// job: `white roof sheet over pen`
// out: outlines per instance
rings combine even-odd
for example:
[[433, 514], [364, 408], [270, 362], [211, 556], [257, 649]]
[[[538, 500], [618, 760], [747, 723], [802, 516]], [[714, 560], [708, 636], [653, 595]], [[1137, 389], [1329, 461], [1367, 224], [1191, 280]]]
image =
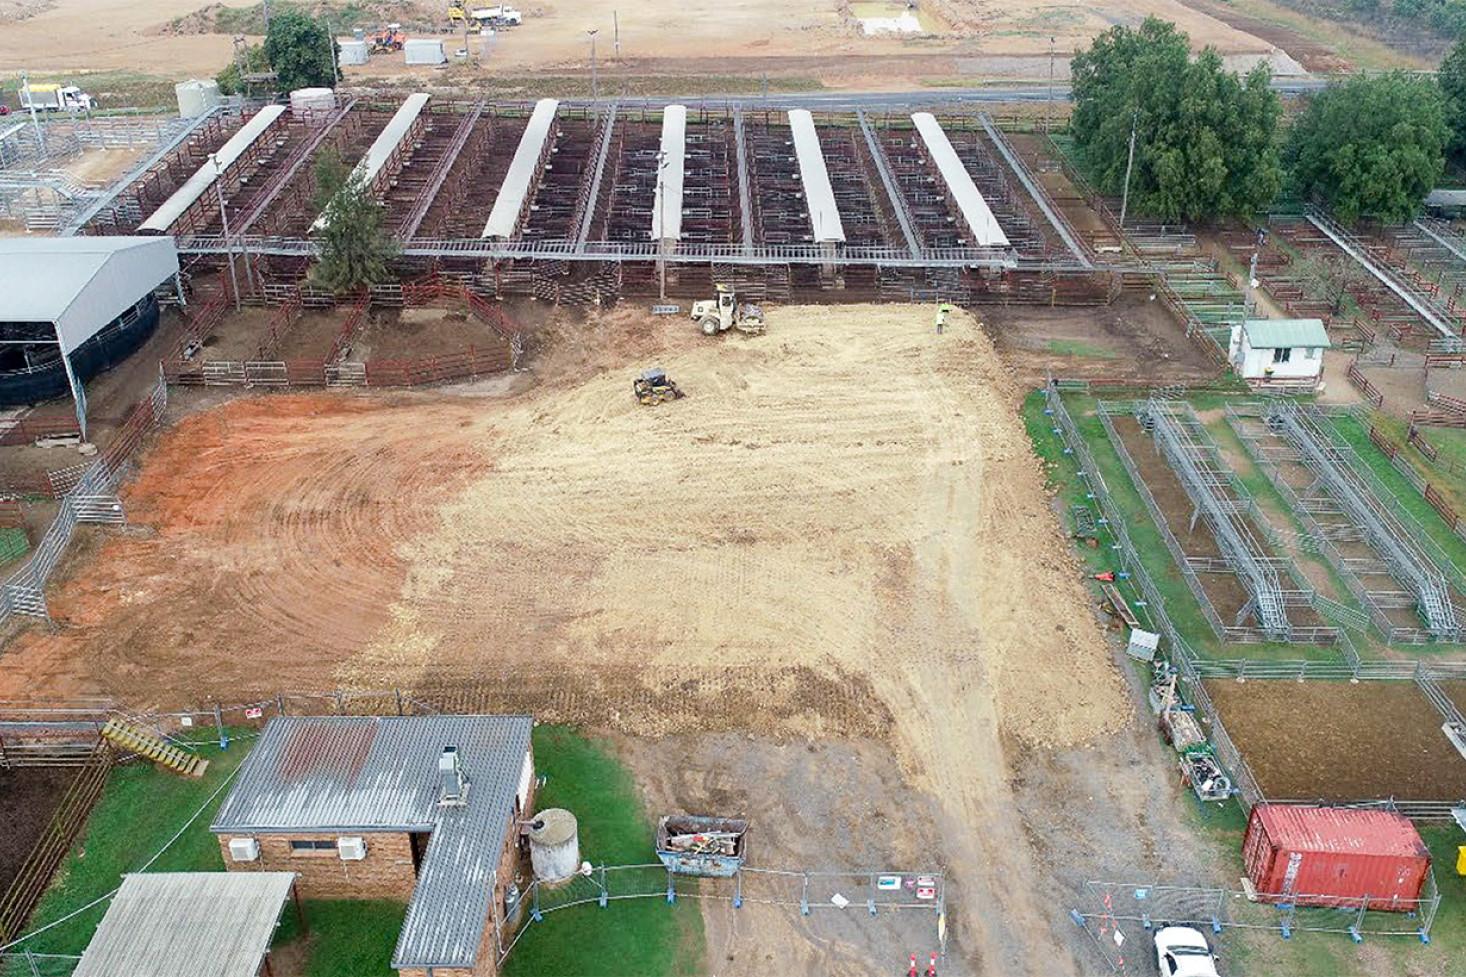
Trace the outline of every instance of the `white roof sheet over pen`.
[[681, 233], [686, 141], [686, 107], [682, 105], [667, 105], [664, 110], [660, 147], [661, 156], [660, 169], [654, 201], [651, 239], [656, 240], [680, 240]]
[[482, 237], [510, 238], [514, 235], [520, 211], [530, 190], [543, 149], [552, 132], [558, 101], [554, 99], [541, 99], [536, 103], [483, 231]]
[[126, 875], [74, 972], [77, 977], [254, 977], [258, 973], [295, 880], [294, 872], [188, 872]]
[[[363, 186], [370, 187], [378, 174], [406, 135], [431, 98], [428, 93], [415, 93], [406, 99], [353, 169], [352, 177], [360, 176]], [[312, 230], [320, 230], [329, 222], [324, 212], [312, 225]]]
[[845, 242], [845, 236], [818, 137], [811, 114], [808, 110], [797, 109], [787, 112], [792, 133], [814, 240], [818, 243]]
[[[206, 160], [192, 176], [176, 191], [141, 225], [138, 230], [165, 233], [213, 184], [216, 178], [215, 166]], [[233, 135], [215, 154], [220, 170], [224, 170], [242, 155], [286, 109], [284, 105], [267, 105]]]
[[1009, 241], [941, 126], [932, 114], [921, 112], [911, 116], [931, 156], [973, 235], [974, 244], [979, 247], [1008, 247]]

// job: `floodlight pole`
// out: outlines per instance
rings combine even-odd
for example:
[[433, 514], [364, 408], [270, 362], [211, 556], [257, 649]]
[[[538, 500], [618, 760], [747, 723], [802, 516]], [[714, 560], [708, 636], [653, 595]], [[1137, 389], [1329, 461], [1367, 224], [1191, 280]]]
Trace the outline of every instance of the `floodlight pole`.
[[593, 96], [593, 101], [598, 102], [599, 98], [598, 71], [596, 55], [596, 44], [595, 39], [598, 29], [590, 29], [586, 31], [590, 41], [591, 68], [592, 74]]
[[1132, 112], [1132, 124], [1129, 142], [1129, 146], [1125, 179], [1119, 223], [1122, 235], [1128, 209], [1128, 200], [1135, 148], [1138, 113], [1138, 108]]
[[227, 253], [231, 285], [237, 313], [242, 307], [233, 247], [222, 188], [222, 169], [215, 154], [210, 154], [209, 159], [215, 173], [214, 185], [221, 218], [221, 226]]

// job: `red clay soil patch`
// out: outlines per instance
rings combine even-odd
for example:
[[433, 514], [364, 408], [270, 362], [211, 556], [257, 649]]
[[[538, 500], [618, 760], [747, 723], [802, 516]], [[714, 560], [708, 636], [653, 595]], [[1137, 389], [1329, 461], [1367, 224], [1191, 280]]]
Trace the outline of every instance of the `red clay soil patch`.
[[1205, 683], [1222, 721], [1266, 795], [1279, 799], [1315, 799], [1341, 801], [1394, 797], [1405, 800], [1452, 801], [1466, 798], [1466, 762], [1441, 731], [1442, 716], [1412, 681], [1327, 682], [1216, 680]]
[[75, 768], [37, 767], [14, 769], [0, 769], [0, 891], [6, 890], [50, 821], [60, 797], [76, 775]]
[[1231, 8], [1226, 3], [1216, 3], [1209, 0], [1177, 0], [1181, 5], [1208, 15], [1232, 27], [1265, 41], [1282, 50], [1299, 62], [1311, 73], [1340, 73], [1352, 70], [1352, 63], [1335, 51], [1310, 39], [1287, 27], [1252, 17]]

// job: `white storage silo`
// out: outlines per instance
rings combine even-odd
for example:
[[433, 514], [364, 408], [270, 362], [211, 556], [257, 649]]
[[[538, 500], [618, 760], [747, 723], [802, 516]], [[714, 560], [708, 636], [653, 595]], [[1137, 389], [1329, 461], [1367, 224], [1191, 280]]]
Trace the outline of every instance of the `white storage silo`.
[[535, 878], [545, 882], [556, 882], [571, 878], [578, 870], [580, 863], [577, 820], [572, 813], [564, 809], [552, 808], [535, 814], [529, 835], [531, 862]]
[[339, 64], [345, 66], [356, 66], [368, 64], [369, 52], [366, 40], [350, 39], [339, 40]]
[[180, 118], [198, 118], [219, 105], [222, 101], [217, 82], [213, 80], [200, 80], [194, 79], [175, 85]]
[[405, 64], [410, 65], [438, 65], [446, 63], [447, 59], [445, 54], [443, 41], [439, 39], [414, 38], [406, 41], [404, 45]]

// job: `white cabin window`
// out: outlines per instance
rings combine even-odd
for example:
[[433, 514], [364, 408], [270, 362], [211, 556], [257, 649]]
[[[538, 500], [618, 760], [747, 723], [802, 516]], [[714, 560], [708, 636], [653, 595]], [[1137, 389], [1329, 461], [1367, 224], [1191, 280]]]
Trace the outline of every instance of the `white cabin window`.
[[1273, 363], [1282, 363], [1289, 362], [1292, 350], [1291, 348], [1275, 348], [1273, 351]]

